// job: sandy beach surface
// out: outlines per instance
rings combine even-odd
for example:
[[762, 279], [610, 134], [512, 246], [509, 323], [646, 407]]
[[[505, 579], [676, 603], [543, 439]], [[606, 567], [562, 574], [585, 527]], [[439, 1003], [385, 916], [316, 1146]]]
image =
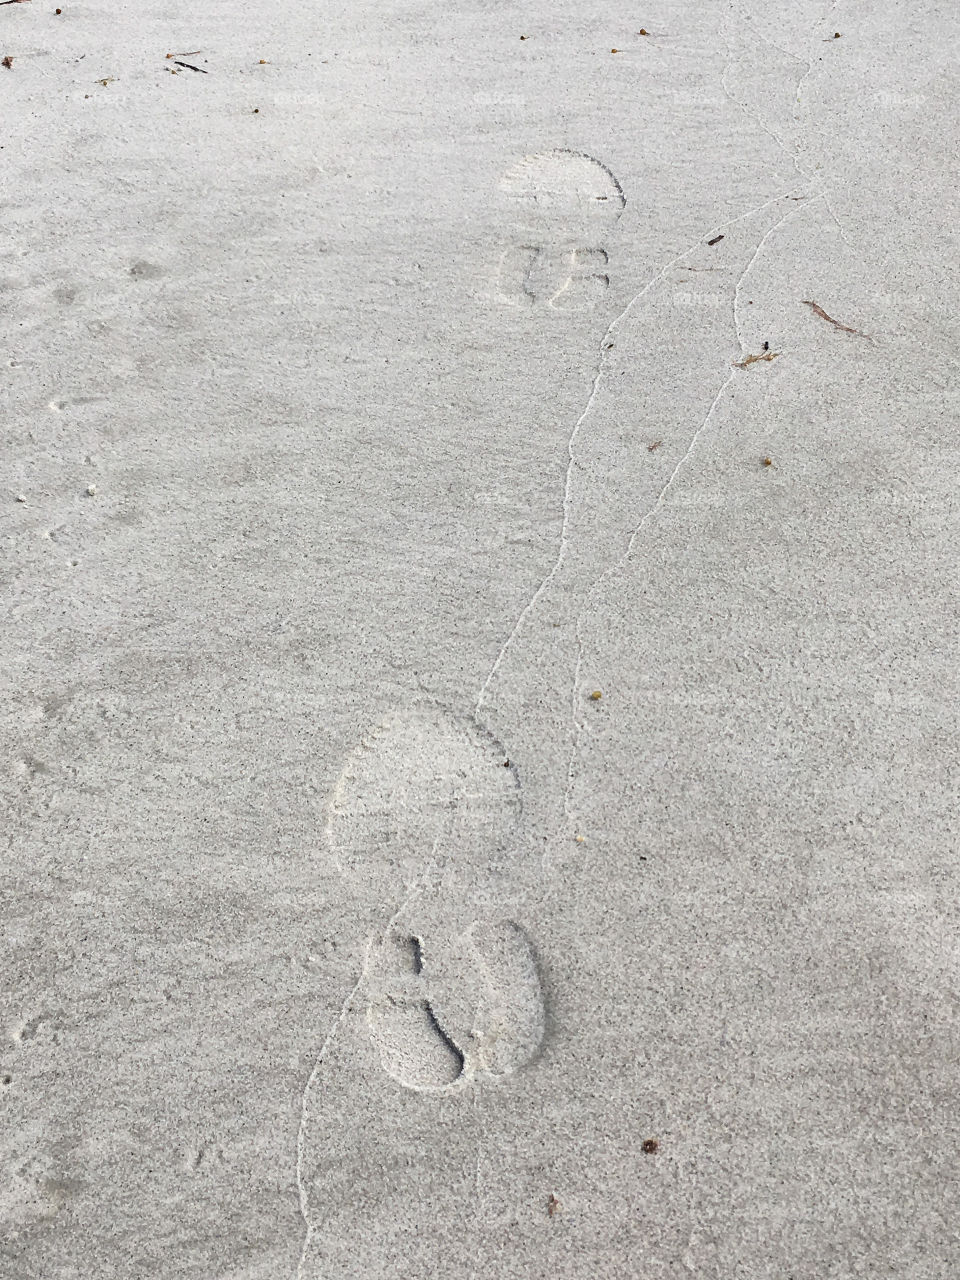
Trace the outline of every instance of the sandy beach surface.
[[0, 504], [2, 804], [0, 890], [0, 1280], [947, 1280], [960, 1274], [960, 1014], [958, 354], [957, 9], [934, 0], [617, 5], [599, 0], [449, 6], [430, 0], [178, 4], [171, 0], [27, 0], [0, 5]]

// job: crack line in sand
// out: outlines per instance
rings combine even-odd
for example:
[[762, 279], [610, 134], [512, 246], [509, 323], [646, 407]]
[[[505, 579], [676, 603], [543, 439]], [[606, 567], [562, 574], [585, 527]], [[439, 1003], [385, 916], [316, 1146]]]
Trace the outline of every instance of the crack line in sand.
[[[750, 110], [746, 103], [740, 101], [728, 87], [727, 80], [733, 60], [729, 24], [724, 23], [724, 38], [727, 48], [727, 58], [720, 77], [720, 87], [729, 100], [736, 106], [758, 127], [772, 139], [791, 162], [798, 176], [806, 182], [812, 181], [812, 175], [808, 174], [801, 165], [796, 151], [792, 150], [778, 133], [767, 125], [761, 117]], [[779, 50], [798, 61], [803, 61], [785, 50]], [[749, 25], [749, 19], [740, 11], [740, 18]], [[808, 64], [807, 71], [803, 74], [808, 74], [812, 64]], [[800, 76], [798, 84], [802, 82], [804, 76]], [[796, 115], [794, 111], [794, 122], [796, 125]], [[761, 41], [765, 38], [760, 34]]]
[[694, 242], [668, 261], [630, 300], [624, 308], [608, 325], [599, 343], [598, 364], [585, 407], [577, 419], [567, 442], [568, 459], [565, 477], [561, 526], [557, 554], [553, 564], [520, 612], [511, 630], [500, 649], [478, 693], [473, 716], [479, 721], [486, 694], [524, 623], [562, 567], [567, 547], [567, 532], [570, 521], [571, 494], [576, 455], [575, 448], [582, 425], [591, 412], [601, 385], [608, 358], [605, 354], [610, 337], [647, 293], [679, 262], [700, 248], [706, 238], [760, 212], [802, 188], [795, 186], [722, 223], [714, 225], [699, 235]]
[[[798, 130], [798, 141], [800, 128], [799, 111], [801, 100], [801, 91], [806, 81], [813, 73], [815, 69], [815, 63], [812, 56], [808, 61], [808, 66], [806, 71], [797, 83], [795, 100], [792, 113], [794, 121]], [[838, 0], [834, 0], [830, 6], [816, 21], [813, 28], [813, 32], [827, 21], [837, 7]]]
[[643, 516], [632, 533], [626, 548], [616, 563], [605, 571], [591, 590], [585, 603], [577, 618], [576, 625], [577, 657], [571, 694], [571, 718], [573, 726], [573, 743], [567, 771], [567, 782], [563, 803], [564, 817], [568, 828], [574, 820], [570, 804], [576, 764], [579, 757], [584, 725], [577, 713], [581, 696], [581, 674], [585, 650], [582, 628], [582, 622], [594, 594], [602, 585], [605, 579], [629, 558], [638, 535], [661, 507], [676, 478], [693, 452], [701, 435], [708, 425], [718, 404], [736, 373], [732, 367], [717, 392], [703, 421], [694, 434], [686, 451], [678, 462], [654, 503]]
[[[766, 133], [775, 140], [792, 162], [798, 174], [808, 182], [813, 180], [813, 175], [807, 172], [800, 162], [799, 131], [800, 125], [797, 107], [799, 103], [801, 87], [814, 70], [814, 61], [812, 57], [805, 59], [770, 40], [737, 4], [730, 7], [739, 17], [744, 25], [766, 45], [797, 63], [804, 68], [797, 81], [795, 88], [795, 99], [791, 112], [792, 121], [797, 131], [796, 150], [791, 149], [774, 130], [768, 127], [760, 117], [751, 112], [747, 105], [741, 102], [728, 90], [726, 82], [729, 66], [728, 60], [721, 78], [721, 87], [730, 99], [736, 105]], [[729, 29], [725, 29], [725, 40], [730, 54]]]
[[809, 68], [810, 60], [805, 61], [802, 57], [779, 45], [767, 37], [763, 33], [751, 19], [749, 15], [737, 4], [733, 3], [730, 7], [738, 13], [740, 18], [749, 29], [753, 33], [766, 45], [787, 57]]
[[[774, 140], [790, 161], [799, 177], [808, 183], [816, 182], [815, 174], [807, 170], [801, 159], [801, 124], [799, 112], [802, 87], [815, 70], [815, 61], [811, 56], [806, 62], [806, 68], [797, 81], [794, 103], [791, 110], [792, 121], [796, 132], [795, 148], [791, 148], [775, 130], [766, 124], [761, 116], [753, 112], [746, 103], [740, 101], [729, 88], [727, 81], [733, 59], [733, 52], [729, 24], [724, 25], [724, 35], [728, 56], [720, 77], [720, 86], [727, 98], [764, 132]], [[769, 40], [752, 24], [748, 15], [734, 4], [730, 10], [737, 13], [744, 24], [769, 47], [803, 65], [804, 59]], [[825, 191], [819, 194], [846, 247], [852, 247]], [[813, 31], [826, 24], [837, 7], [838, 0], [834, 1], [816, 21]]]
[[844, 229], [830, 202], [828, 195], [824, 191], [822, 198], [832, 220], [836, 226], [842, 241], [849, 248], [853, 248], [847, 237]]
[[[305, 1236], [296, 1272], [296, 1280], [303, 1280], [303, 1270], [314, 1229], [309, 1220], [306, 1189], [303, 1182], [305, 1134], [308, 1119], [309, 1097], [326, 1054], [350, 1011], [354, 1001], [368, 974], [377, 936], [375, 932], [367, 941], [363, 963], [357, 980], [344, 1001], [337, 1017], [324, 1040], [305, 1085], [301, 1102], [301, 1118], [296, 1147], [296, 1179], [300, 1209], [306, 1228]], [[408, 890], [407, 896], [388, 921], [382, 932], [385, 937], [403, 913], [419, 893], [420, 889]]]
[[[686, 450], [674, 468], [654, 502], [642, 516], [632, 532], [625, 549], [615, 563], [606, 569], [591, 589], [577, 617], [576, 626], [577, 657], [571, 694], [571, 718], [573, 729], [573, 745], [568, 765], [567, 782], [563, 804], [564, 818], [568, 828], [572, 820], [571, 799], [575, 768], [583, 735], [584, 723], [577, 713], [581, 698], [580, 678], [584, 657], [583, 620], [595, 595], [610, 575], [614, 573], [630, 558], [639, 535], [662, 507], [676, 479], [687, 463], [736, 373], [735, 364], [727, 374], [712, 401], [704, 419], [694, 433]], [[755, 251], [741, 273], [734, 288], [733, 305], [733, 317], [736, 334], [742, 352], [744, 348], [739, 326], [737, 302], [743, 282], [756, 263], [762, 249], [773, 233], [800, 210], [795, 208], [785, 213], [761, 238]], [[770, 205], [769, 201], [754, 213]], [[789, 192], [776, 199], [785, 199]]]
[[745, 280], [755, 265], [763, 248], [769, 239], [791, 216], [800, 210], [793, 209], [789, 211], [762, 236], [755, 251], [746, 265], [735, 286], [733, 296], [733, 317], [736, 336], [743, 357], [746, 352], [746, 345], [743, 338], [740, 320], [740, 309], [739, 305], [741, 290]]

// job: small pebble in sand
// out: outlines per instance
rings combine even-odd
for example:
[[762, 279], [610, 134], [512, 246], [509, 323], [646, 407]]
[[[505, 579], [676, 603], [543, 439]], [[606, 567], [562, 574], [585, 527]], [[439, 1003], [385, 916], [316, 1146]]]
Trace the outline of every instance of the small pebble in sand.
[[765, 467], [769, 467], [773, 465], [771, 457], [765, 456], [762, 460], [762, 465]]
[[656, 1154], [659, 1149], [659, 1140], [655, 1138], [650, 1138], [642, 1141], [641, 1148], [644, 1154]]
[[92, 497], [96, 495], [97, 490], [95, 484], [91, 484], [86, 487], [85, 492], [87, 496]]
[[602, 696], [602, 691], [598, 690], [594, 690], [589, 695], [591, 700], [596, 701], [601, 700]]

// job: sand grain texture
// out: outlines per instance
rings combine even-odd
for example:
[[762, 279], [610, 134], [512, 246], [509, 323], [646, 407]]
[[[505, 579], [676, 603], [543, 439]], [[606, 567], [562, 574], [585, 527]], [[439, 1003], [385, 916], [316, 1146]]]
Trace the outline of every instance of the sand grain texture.
[[399, 1276], [510, 1280], [940, 1280], [960, 1273], [958, 1221], [958, 521], [955, 69], [959, 19], [934, 2], [622, 7], [604, 3], [461, 8], [424, 4], [52, 5], [0, 5], [2, 445], [2, 860], [0, 864], [0, 1280], [391, 1280]]

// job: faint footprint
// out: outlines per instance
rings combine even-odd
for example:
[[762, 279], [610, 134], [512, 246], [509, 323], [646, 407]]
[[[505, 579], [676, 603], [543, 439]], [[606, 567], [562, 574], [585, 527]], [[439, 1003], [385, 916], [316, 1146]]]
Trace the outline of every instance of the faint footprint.
[[[405, 1087], [421, 1091], [442, 1091], [476, 1080], [501, 1078], [517, 1071], [534, 1059], [543, 1037], [544, 1017], [542, 990], [531, 945], [520, 926], [506, 920], [472, 926], [467, 936], [467, 965], [457, 974], [433, 982], [424, 972], [421, 939], [404, 933], [393, 933], [384, 941], [369, 986], [377, 989], [367, 1007], [367, 1021], [384, 1070]], [[450, 996], [450, 986], [465, 988], [474, 1006], [469, 1032], [447, 1025], [435, 997]]]
[[520, 926], [489, 916], [488, 902], [504, 898], [507, 884], [515, 883], [521, 797], [518, 777], [500, 744], [470, 717], [455, 717], [437, 706], [423, 706], [389, 716], [352, 752], [331, 794], [326, 837], [342, 873], [355, 881], [358, 892], [374, 886], [381, 901], [404, 897], [430, 934], [429, 952], [402, 908], [371, 952], [364, 981], [367, 1024], [385, 1072], [408, 1088], [434, 1091], [482, 1076], [507, 1074], [532, 1058], [543, 1032], [542, 994], [532, 951]]
[[569, 271], [564, 282], [550, 300], [550, 305], [562, 309], [577, 309], [589, 307], [600, 301], [610, 282], [606, 269], [609, 259], [606, 251], [598, 248], [593, 249], [577, 248], [566, 254], [565, 269]]
[[380, 900], [395, 900], [398, 893], [436, 886], [442, 877], [452, 886], [485, 882], [491, 868], [503, 865], [516, 844], [521, 805], [519, 779], [502, 746], [470, 717], [455, 717], [439, 707], [423, 706], [389, 716], [351, 752], [332, 792], [327, 814], [326, 841], [339, 869], [366, 894], [374, 883]]
[[587, 309], [599, 301], [609, 284], [608, 257], [602, 243], [621, 215], [626, 202], [620, 184], [605, 165], [590, 156], [559, 149], [525, 156], [502, 176], [499, 188], [514, 206], [512, 221], [522, 239], [505, 250], [501, 258], [499, 274], [501, 299], [517, 304], [541, 303], [564, 309]]
[[367, 1020], [384, 1070], [405, 1087], [420, 1090], [441, 1090], [454, 1084], [463, 1074], [465, 1057], [442, 1027], [426, 995], [426, 985], [423, 977], [421, 943], [417, 937], [395, 934], [385, 940], [382, 955], [395, 970], [383, 975], [385, 987], [367, 1006]]
[[513, 921], [505, 920], [489, 925], [478, 924], [472, 931], [471, 939], [483, 976], [483, 992], [477, 1013], [474, 1035], [480, 1070], [494, 1077], [508, 1076], [530, 1063], [539, 1050], [544, 1034], [544, 1010], [542, 988], [532, 947], [524, 930]]
[[532, 305], [545, 295], [549, 286], [545, 278], [548, 269], [546, 256], [538, 246], [516, 245], [506, 249], [501, 258], [499, 273], [502, 297], [516, 304]]
[[555, 149], [525, 156], [504, 173], [500, 182], [501, 191], [529, 207], [542, 226], [580, 232], [589, 227], [608, 227], [616, 222], [625, 205], [625, 198], [620, 184], [609, 169], [594, 157], [564, 149]]
[[[521, 926], [503, 917], [539, 870], [538, 859], [529, 866], [518, 856], [521, 791], [517, 773], [500, 743], [470, 716], [456, 716], [435, 705], [420, 705], [389, 716], [350, 753], [329, 800], [325, 844], [372, 924], [378, 917], [360, 974], [326, 1037], [304, 1091], [295, 1173], [306, 1231], [297, 1276], [319, 1276], [340, 1265], [343, 1240], [336, 1214], [362, 1197], [376, 1224], [369, 1229], [385, 1274], [396, 1274], [409, 1249], [395, 1225], [402, 1220], [381, 1207], [407, 1202], [410, 1183], [430, 1188], [430, 1205], [464, 1194], [473, 1175], [479, 1118], [477, 1099], [534, 1061], [544, 1035], [544, 1000], [532, 946]], [[366, 1173], [362, 1188], [346, 1184], [343, 1162], [330, 1156], [332, 1134], [344, 1149], [351, 1150], [373, 1126], [383, 1129], [382, 1163]], [[439, 1126], [446, 1136], [439, 1150], [429, 1138]]]
[[164, 268], [147, 260], [139, 259], [132, 263], [129, 269], [129, 275], [136, 280], [151, 280], [163, 277], [166, 273]]

